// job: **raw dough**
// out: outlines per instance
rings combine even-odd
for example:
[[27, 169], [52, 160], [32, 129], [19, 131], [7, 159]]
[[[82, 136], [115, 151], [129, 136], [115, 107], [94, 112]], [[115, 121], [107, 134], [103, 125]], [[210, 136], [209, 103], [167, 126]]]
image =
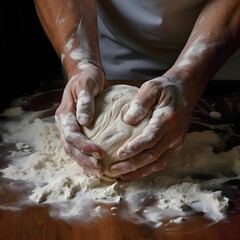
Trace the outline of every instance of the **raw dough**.
[[138, 88], [134, 86], [122, 84], [111, 86], [104, 90], [100, 96], [96, 99], [96, 110], [95, 117], [93, 123], [90, 127], [83, 127], [82, 132], [90, 139], [97, 144], [102, 147], [106, 154], [105, 158], [103, 159], [104, 167], [105, 165], [104, 175], [110, 177], [109, 170], [110, 165], [114, 162], [118, 162], [117, 153], [118, 149], [125, 143], [130, 141], [140, 134], [143, 130], [147, 124], [150, 118], [151, 113], [142, 121], [138, 124], [133, 126], [127, 124], [123, 121], [123, 117], [129, 108], [131, 102], [134, 98], [138, 92]]

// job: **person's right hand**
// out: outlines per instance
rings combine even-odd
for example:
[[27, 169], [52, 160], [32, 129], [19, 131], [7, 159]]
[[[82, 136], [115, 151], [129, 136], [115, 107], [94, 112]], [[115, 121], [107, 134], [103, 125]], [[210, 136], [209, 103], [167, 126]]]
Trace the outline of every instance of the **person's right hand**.
[[106, 86], [106, 81], [104, 71], [95, 65], [91, 64], [85, 64], [78, 73], [73, 75], [67, 84], [64, 90], [61, 102], [55, 113], [55, 120], [57, 128], [59, 132], [62, 143], [67, 153], [69, 153], [77, 163], [81, 165], [85, 174], [89, 176], [95, 176], [100, 177], [102, 173], [103, 167], [99, 160], [103, 158], [104, 154], [102, 149], [84, 136], [81, 132], [81, 125], [89, 126], [93, 120], [95, 109], [94, 99]]

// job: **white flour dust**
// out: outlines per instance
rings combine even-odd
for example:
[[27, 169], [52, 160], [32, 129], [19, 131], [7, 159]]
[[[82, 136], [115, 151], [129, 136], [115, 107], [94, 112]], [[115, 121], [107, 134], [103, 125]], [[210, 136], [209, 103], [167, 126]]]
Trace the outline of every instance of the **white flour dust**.
[[[83, 175], [82, 168], [66, 153], [62, 147], [53, 123], [53, 117], [43, 120], [38, 118], [30, 123], [25, 119], [33, 119], [28, 115], [23, 118], [1, 123], [3, 143], [12, 143], [16, 144], [16, 150], [10, 153], [10, 163], [6, 168], [1, 170], [3, 178], [23, 181], [22, 183], [32, 184], [32, 192], [26, 197], [34, 204], [48, 204], [52, 207], [51, 214], [56, 217], [65, 218], [72, 218], [81, 216], [86, 221], [101, 216], [104, 212], [109, 210], [114, 214], [119, 214], [133, 221], [151, 223], [156, 227], [161, 226], [164, 217], [171, 215], [171, 222], [181, 222], [194, 212], [201, 212], [207, 217], [215, 221], [220, 221], [227, 216], [230, 200], [219, 191], [211, 191], [209, 187], [226, 181], [232, 176], [236, 177], [240, 172], [240, 146], [237, 146], [226, 152], [222, 151], [224, 143], [218, 135], [211, 131], [193, 132], [188, 134], [185, 145], [168, 164], [164, 170], [150, 177], [140, 180], [126, 183], [119, 181], [110, 183], [96, 178], [90, 178]], [[211, 180], [202, 180], [197, 176], [211, 176]], [[120, 209], [122, 203], [126, 206], [121, 213]], [[111, 208], [103, 207], [109, 203]]]

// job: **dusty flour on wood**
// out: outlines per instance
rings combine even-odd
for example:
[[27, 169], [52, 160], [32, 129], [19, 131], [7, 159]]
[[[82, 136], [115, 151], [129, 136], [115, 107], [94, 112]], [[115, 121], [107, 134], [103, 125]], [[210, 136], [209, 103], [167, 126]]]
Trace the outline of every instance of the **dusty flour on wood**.
[[[208, 187], [226, 181], [234, 174], [238, 176], [240, 172], [240, 145], [224, 153], [224, 143], [218, 135], [211, 131], [188, 133], [185, 145], [182, 150], [177, 153], [164, 170], [154, 175], [141, 180], [126, 183], [119, 181], [111, 183], [103, 181], [97, 178], [91, 178], [84, 176], [82, 169], [70, 156], [66, 154], [57, 135], [52, 118], [42, 120], [37, 118], [33, 121], [32, 113], [27, 113], [13, 121], [2, 122], [2, 135], [3, 143], [16, 143], [16, 150], [10, 152], [10, 164], [6, 168], [1, 170], [2, 176], [9, 179], [32, 184], [32, 191], [27, 197], [32, 203], [43, 204], [49, 204], [53, 207], [51, 212], [53, 216], [69, 218], [82, 216], [85, 221], [100, 216], [108, 209], [102, 207], [102, 203], [111, 205], [110, 211], [114, 214], [119, 214], [134, 221], [150, 223], [157, 227], [161, 225], [164, 218], [170, 215], [173, 222], [178, 222], [193, 212], [201, 212], [214, 221], [225, 219], [229, 205], [229, 199], [219, 191], [210, 191]], [[125, 211], [120, 212], [120, 207], [124, 201]], [[203, 180], [198, 176], [211, 178], [209, 180]]]

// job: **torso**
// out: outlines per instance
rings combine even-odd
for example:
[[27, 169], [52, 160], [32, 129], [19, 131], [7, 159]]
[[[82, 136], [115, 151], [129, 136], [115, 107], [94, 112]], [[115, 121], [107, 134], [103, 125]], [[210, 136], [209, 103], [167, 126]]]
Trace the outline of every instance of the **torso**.
[[[207, 0], [97, 0], [98, 5], [100, 46], [102, 61], [106, 71], [107, 78], [112, 79], [149, 79], [160, 75], [170, 67], [175, 61], [185, 44], [204, 5]], [[240, 48], [226, 63], [214, 77], [216, 79], [229, 79], [233, 80], [240, 79], [240, 72], [235, 69], [238, 69], [240, 58]]]
[[183, 47], [206, 0], [129, 0], [99, 0], [98, 3], [99, 15], [104, 24], [111, 33], [121, 42], [138, 51], [151, 55], [159, 54], [155, 52], [160, 49], [163, 50], [178, 50]]

